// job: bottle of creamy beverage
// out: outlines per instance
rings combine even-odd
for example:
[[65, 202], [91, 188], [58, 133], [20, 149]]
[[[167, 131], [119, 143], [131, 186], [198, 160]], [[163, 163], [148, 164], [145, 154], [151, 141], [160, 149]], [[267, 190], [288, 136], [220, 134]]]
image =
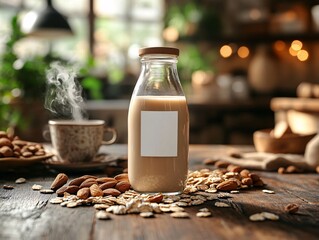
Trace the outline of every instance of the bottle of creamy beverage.
[[185, 186], [188, 172], [189, 125], [189, 117], [187, 103], [179, 79], [177, 69], [177, 58], [179, 54], [179, 50], [175, 48], [161, 47], [153, 47], [140, 49], [139, 53], [142, 65], [141, 72], [133, 93], [130, 104], [128, 118], [128, 173], [130, 182], [134, 190], [141, 192], [160, 192], [168, 194], [176, 194], [182, 192]]

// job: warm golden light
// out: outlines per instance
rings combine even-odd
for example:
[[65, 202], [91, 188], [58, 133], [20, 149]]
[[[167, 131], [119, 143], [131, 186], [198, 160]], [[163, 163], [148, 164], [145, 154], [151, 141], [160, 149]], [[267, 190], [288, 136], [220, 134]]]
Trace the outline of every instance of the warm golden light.
[[297, 56], [298, 52], [299, 51], [295, 51], [291, 46], [289, 49], [289, 53], [293, 56]]
[[245, 46], [241, 46], [238, 50], [237, 52], [239, 57], [242, 58], [246, 58], [248, 57], [250, 52], [249, 53], [249, 49]]
[[177, 41], [179, 37], [179, 33], [177, 29], [173, 27], [166, 27], [168, 28], [164, 29], [163, 33], [163, 37], [166, 41], [170, 42], [174, 42]]
[[225, 45], [220, 48], [220, 53], [222, 57], [227, 58], [231, 56], [232, 52], [232, 48], [228, 45]]
[[301, 41], [297, 40], [295, 40], [291, 43], [291, 47], [294, 51], [298, 51], [301, 50], [303, 45]]
[[309, 53], [305, 50], [300, 50], [297, 55], [297, 58], [301, 61], [306, 61], [308, 59], [309, 55]]
[[284, 41], [278, 40], [274, 43], [274, 49], [277, 51], [283, 51], [286, 47], [286, 45]]

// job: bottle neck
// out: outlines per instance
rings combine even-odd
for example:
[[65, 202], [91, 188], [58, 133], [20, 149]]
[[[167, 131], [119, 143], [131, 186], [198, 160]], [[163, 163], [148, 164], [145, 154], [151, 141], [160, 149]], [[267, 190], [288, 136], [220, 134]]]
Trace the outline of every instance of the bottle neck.
[[163, 79], [161, 78], [166, 78], [173, 75], [177, 75], [177, 57], [172, 55], [161, 55], [158, 54], [154, 55], [146, 55], [141, 58], [142, 67], [142, 71], [151, 77], [152, 79], [156, 78]]
[[184, 95], [180, 83], [177, 70], [177, 56], [171, 55], [152, 54], [148, 54], [141, 57], [142, 69], [137, 86], [138, 90], [137, 95]]

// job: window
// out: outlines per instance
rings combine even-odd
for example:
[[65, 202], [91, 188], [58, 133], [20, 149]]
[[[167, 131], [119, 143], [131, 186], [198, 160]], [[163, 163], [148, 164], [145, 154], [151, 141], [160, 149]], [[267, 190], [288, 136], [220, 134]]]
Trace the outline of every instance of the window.
[[[61, 13], [66, 16], [75, 34], [73, 38], [65, 38], [53, 41], [49, 44], [46, 40], [38, 40], [25, 38], [17, 45], [17, 52], [20, 57], [27, 57], [31, 55], [46, 55], [49, 51], [61, 57], [71, 60], [86, 62], [90, 54], [90, 49], [92, 49], [95, 59], [96, 66], [95, 69], [97, 75], [108, 78], [109, 83], [114, 84], [120, 83], [125, 77], [125, 73], [135, 74], [139, 71], [138, 52], [138, 48], [146, 46], [153, 46], [162, 44], [162, 36], [164, 8], [164, 0], [118, 0], [114, 1], [96, 0], [52, 0], [53, 6]], [[39, 11], [46, 7], [46, 0], [0, 0], [0, 55], [3, 51], [4, 43], [7, 35], [10, 30], [10, 18], [19, 11], [22, 20], [25, 14], [30, 11]], [[93, 12], [94, 23], [90, 25], [89, 16], [90, 11]], [[89, 42], [89, 32], [93, 32], [93, 41]], [[94, 2], [91, 6], [90, 1]], [[89, 8], [93, 5], [93, 9]]]

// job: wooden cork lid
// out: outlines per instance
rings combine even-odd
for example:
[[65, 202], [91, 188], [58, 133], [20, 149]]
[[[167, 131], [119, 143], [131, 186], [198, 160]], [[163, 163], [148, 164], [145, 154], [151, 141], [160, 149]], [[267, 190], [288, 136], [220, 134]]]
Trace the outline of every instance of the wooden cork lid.
[[149, 47], [145, 48], [141, 48], [139, 51], [139, 56], [141, 56], [149, 54], [165, 54], [179, 56], [179, 49], [170, 47]]

